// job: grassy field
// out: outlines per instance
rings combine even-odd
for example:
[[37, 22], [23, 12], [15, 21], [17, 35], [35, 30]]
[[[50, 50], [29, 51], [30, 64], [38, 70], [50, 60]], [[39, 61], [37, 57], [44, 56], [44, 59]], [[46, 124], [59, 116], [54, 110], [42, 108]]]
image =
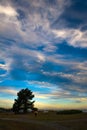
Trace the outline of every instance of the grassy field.
[[1, 113], [0, 116], [0, 130], [45, 130], [43, 129], [48, 130], [50, 127], [50, 130], [87, 130], [87, 113], [76, 114], [68, 115], [59, 115], [55, 113], [57, 112], [50, 112], [46, 114], [41, 112], [40, 112], [36, 118], [35, 115], [33, 113], [25, 115], [15, 115], [12, 113]]

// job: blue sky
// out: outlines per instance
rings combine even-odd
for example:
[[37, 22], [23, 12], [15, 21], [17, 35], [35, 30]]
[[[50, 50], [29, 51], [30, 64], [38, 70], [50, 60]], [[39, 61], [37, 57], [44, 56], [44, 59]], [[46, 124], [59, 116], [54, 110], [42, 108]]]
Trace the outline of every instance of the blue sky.
[[76, 108], [83, 109], [87, 109], [87, 1], [79, 0], [19, 0], [0, 0], [0, 107], [12, 107], [14, 100], [17, 96], [18, 91], [24, 88], [28, 88], [32, 90], [35, 95], [35, 106], [41, 109], [78, 109]]

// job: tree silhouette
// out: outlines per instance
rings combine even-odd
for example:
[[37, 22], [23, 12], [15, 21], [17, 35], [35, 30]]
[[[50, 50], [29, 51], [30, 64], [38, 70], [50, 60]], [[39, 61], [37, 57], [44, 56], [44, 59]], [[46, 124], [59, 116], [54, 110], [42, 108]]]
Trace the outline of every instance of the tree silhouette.
[[15, 101], [13, 105], [13, 112], [18, 113], [21, 111], [19, 110], [23, 110], [23, 113], [27, 113], [28, 108], [29, 109], [32, 109], [33, 111], [34, 105], [34, 101], [30, 101], [34, 98], [34, 96], [31, 91], [31, 89], [30, 91], [27, 87], [26, 89], [23, 89], [18, 92], [17, 95], [18, 96], [16, 100], [15, 98]]

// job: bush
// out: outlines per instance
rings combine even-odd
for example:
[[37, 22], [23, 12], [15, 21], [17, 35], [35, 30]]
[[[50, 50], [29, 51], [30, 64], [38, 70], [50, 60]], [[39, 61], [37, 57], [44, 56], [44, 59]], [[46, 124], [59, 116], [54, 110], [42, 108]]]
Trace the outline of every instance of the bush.
[[61, 110], [63, 111], [58, 111], [57, 114], [78, 114], [83, 112], [80, 110]]

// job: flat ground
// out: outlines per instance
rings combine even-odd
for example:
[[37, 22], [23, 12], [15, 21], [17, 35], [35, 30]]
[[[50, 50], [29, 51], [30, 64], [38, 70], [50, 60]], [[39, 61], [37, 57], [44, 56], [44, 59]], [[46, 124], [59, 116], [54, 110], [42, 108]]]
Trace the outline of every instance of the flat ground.
[[37, 117], [32, 113], [24, 115], [23, 114], [17, 115], [12, 114], [14, 113], [0, 113], [0, 130], [50, 130], [48, 129], [53, 130], [87, 130], [87, 113], [76, 114], [68, 115], [59, 115], [55, 113], [57, 112], [52, 112], [46, 113], [40, 112]]

